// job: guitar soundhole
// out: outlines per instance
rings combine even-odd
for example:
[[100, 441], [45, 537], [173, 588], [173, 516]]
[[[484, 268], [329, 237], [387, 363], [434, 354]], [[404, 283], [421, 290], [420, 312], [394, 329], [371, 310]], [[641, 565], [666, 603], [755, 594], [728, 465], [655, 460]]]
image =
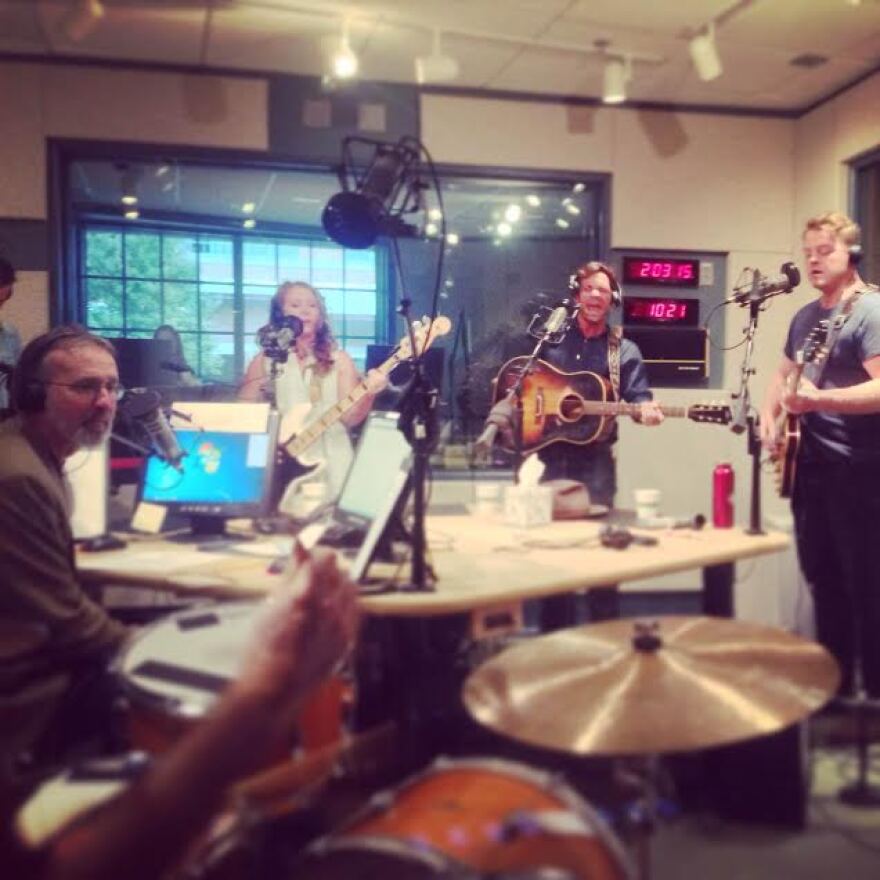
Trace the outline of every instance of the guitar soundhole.
[[561, 420], [568, 422], [573, 422], [579, 419], [582, 413], [582, 399], [573, 393], [560, 398], [558, 410]]

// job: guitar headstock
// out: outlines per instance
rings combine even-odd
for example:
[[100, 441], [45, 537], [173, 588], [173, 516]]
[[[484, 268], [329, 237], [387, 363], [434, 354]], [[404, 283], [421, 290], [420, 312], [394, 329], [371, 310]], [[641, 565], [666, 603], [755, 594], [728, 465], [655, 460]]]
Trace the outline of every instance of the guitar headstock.
[[[438, 314], [432, 323], [427, 315], [420, 320], [413, 322], [413, 332], [417, 349], [420, 354], [428, 349], [438, 337], [448, 334], [452, 326], [449, 318]], [[408, 333], [399, 343], [398, 352], [398, 357], [403, 360], [412, 356], [412, 349]]]
[[821, 320], [808, 334], [801, 349], [797, 355], [796, 363], [801, 367], [811, 363], [821, 363], [828, 355], [827, 343], [829, 332], [829, 320]]
[[730, 407], [724, 404], [695, 404], [687, 407], [687, 416], [693, 421], [725, 425], [729, 424], [732, 419], [732, 413]]

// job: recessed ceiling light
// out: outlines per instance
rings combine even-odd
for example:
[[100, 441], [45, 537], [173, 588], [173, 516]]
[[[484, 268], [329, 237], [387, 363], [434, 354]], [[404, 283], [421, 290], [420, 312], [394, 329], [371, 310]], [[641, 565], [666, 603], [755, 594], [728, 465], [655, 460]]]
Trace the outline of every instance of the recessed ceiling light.
[[502, 237], [508, 237], [512, 232], [512, 226], [506, 222], [502, 222], [497, 225], [497, 234]]
[[139, 218], [140, 214], [137, 209], [131, 209], [124, 212], [124, 218], [128, 220], [135, 220]]
[[[448, 245], [453, 246], [458, 245], [460, 241], [460, 236], [456, 233], [452, 232], [447, 234], [446, 241]], [[447, 284], [451, 283], [447, 279]]]
[[567, 229], [570, 225], [569, 221], [562, 217], [558, 217], [555, 221], [556, 226], [562, 229]]
[[530, 194], [525, 197], [527, 204], [531, 207], [539, 207], [541, 204], [541, 200], [536, 194]]
[[509, 223], [517, 223], [520, 219], [523, 212], [519, 204], [510, 204], [505, 210], [504, 214], [505, 220]]
[[252, 217], [247, 217], [242, 223], [243, 228], [248, 229], [253, 229], [256, 225], [256, 220]]
[[247, 214], [252, 214], [255, 210], [255, 202], [246, 202], [242, 204], [241, 209], [242, 213]]

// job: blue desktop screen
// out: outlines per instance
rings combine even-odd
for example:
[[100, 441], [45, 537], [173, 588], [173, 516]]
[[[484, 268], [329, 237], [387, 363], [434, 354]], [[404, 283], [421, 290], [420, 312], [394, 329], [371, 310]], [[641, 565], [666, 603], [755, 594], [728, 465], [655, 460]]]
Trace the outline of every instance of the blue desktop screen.
[[177, 430], [175, 434], [181, 447], [186, 453], [181, 462], [182, 472], [156, 457], [149, 458], [145, 474], [142, 499], [150, 502], [188, 504], [231, 504], [254, 503], [261, 501], [266, 483], [266, 471], [269, 464], [269, 435], [265, 433], [256, 434]]

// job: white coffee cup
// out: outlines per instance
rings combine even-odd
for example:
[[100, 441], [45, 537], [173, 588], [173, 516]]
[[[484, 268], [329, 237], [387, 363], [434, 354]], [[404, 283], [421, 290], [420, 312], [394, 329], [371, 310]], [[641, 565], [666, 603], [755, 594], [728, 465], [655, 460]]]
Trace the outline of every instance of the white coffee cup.
[[661, 492], [657, 489], [638, 489], [634, 491], [634, 496], [637, 518], [641, 520], [649, 520], [658, 516], [660, 512]]

